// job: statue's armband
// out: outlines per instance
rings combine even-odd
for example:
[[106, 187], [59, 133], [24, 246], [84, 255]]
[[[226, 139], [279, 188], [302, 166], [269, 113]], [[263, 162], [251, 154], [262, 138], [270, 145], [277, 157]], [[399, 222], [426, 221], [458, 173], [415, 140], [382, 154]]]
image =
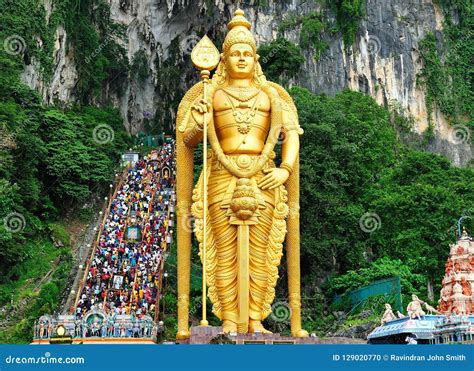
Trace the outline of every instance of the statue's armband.
[[286, 133], [288, 133], [292, 131], [296, 131], [299, 135], [303, 134], [303, 129], [300, 127], [296, 113], [291, 110], [287, 103], [283, 103], [282, 105], [283, 113], [283, 128]]

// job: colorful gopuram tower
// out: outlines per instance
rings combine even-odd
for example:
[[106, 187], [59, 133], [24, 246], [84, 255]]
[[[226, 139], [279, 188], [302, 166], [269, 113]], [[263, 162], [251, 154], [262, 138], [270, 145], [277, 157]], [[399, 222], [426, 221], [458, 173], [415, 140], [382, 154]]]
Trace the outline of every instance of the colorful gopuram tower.
[[445, 270], [445, 275], [442, 281], [442, 286], [438, 308], [438, 311], [445, 315], [456, 314], [470, 314], [474, 313], [474, 297], [473, 293], [474, 283], [474, 243], [473, 238], [468, 235], [464, 228], [462, 234], [456, 244], [450, 244], [450, 255], [447, 260]]

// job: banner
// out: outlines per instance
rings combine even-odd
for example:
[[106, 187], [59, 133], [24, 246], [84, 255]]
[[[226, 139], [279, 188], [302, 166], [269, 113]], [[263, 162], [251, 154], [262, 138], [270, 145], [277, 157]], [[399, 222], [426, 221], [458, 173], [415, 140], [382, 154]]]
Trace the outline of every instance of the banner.
[[17, 370], [124, 370], [130, 371], [141, 370], [160, 370], [167, 371], [190, 370], [194, 371], [259, 370], [284, 371], [307, 370], [406, 370], [441, 370], [472, 371], [474, 367], [474, 348], [470, 345], [423, 346], [397, 345], [268, 345], [100, 345], [47, 345], [41, 346], [19, 345], [1, 345], [0, 350], [0, 371]]

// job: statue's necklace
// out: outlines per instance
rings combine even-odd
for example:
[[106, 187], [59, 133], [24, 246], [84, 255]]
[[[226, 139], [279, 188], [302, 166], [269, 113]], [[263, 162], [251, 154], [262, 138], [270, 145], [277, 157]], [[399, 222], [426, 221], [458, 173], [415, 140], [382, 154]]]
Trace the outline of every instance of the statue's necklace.
[[260, 90], [253, 91], [249, 93], [246, 92], [247, 88], [232, 88], [226, 87], [228, 88], [223, 88], [224, 92], [229, 96], [239, 101], [240, 102], [245, 102], [249, 101], [255, 97], [260, 93]]
[[[246, 137], [250, 130], [250, 125], [255, 116], [256, 111], [258, 107], [259, 97], [257, 97], [251, 107], [246, 103], [249, 99], [243, 102], [239, 99], [230, 94], [224, 89], [227, 98], [231, 106], [232, 112], [236, 122], [238, 125], [238, 132], [245, 136], [242, 141], [242, 144], [245, 144]], [[232, 97], [241, 102], [238, 107], [239, 109], [235, 107], [234, 103], [230, 97]], [[252, 97], [256, 97], [261, 92], [258, 90]]]

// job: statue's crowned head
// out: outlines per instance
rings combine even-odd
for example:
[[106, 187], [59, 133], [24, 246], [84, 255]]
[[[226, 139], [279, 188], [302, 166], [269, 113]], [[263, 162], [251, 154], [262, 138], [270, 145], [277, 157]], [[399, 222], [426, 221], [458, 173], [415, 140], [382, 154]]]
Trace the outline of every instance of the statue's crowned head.
[[253, 35], [250, 31], [251, 27], [251, 23], [245, 18], [243, 10], [237, 9], [234, 13], [233, 19], [228, 23], [228, 27], [229, 31], [225, 38], [223, 45], [223, 51], [225, 56], [228, 54], [232, 46], [239, 43], [246, 44], [251, 47], [255, 55], [257, 49], [255, 40]]
[[260, 66], [258, 62], [259, 57], [257, 53], [257, 48], [254, 36], [251, 31], [251, 23], [245, 18], [243, 10], [238, 9], [234, 12], [234, 16], [228, 24], [229, 31], [226, 36], [223, 44], [221, 58], [221, 68], [218, 68], [218, 74], [225, 79], [230, 78], [235, 78], [239, 79], [246, 78], [253, 78], [258, 81], [258, 76], [262, 74]]

